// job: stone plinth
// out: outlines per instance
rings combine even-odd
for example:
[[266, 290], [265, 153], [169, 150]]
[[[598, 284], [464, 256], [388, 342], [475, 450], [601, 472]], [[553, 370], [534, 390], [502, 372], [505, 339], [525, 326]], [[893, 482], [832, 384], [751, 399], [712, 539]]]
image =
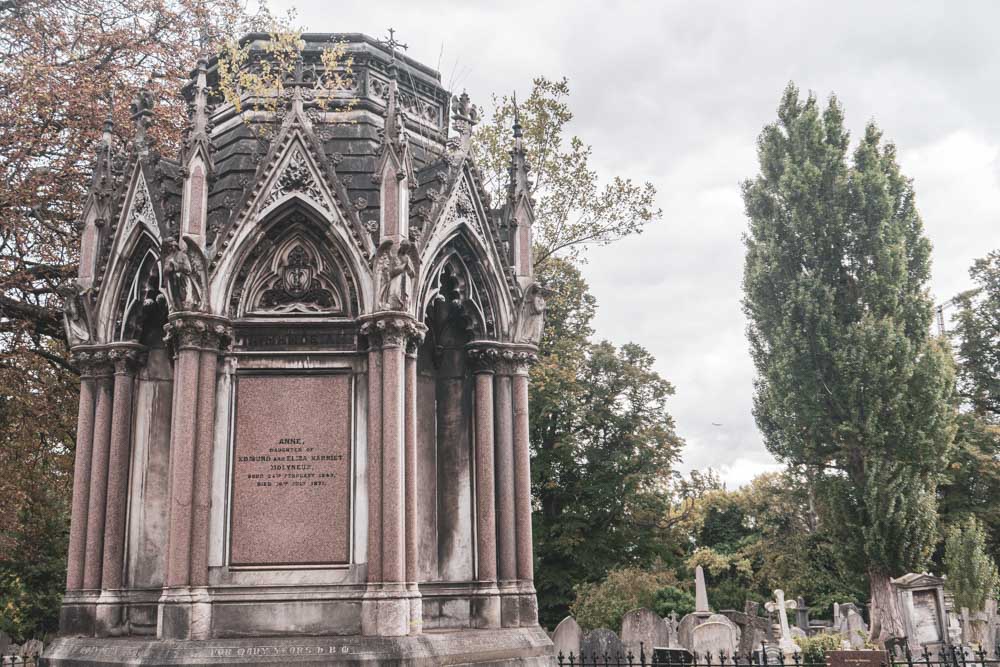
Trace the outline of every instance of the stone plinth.
[[537, 627], [443, 632], [428, 632], [418, 636], [402, 637], [360, 637], [256, 638], [198, 641], [156, 641], [133, 639], [60, 638], [48, 646], [43, 664], [52, 667], [79, 667], [117, 664], [148, 665], [219, 665], [242, 664], [285, 666], [291, 663], [308, 663], [334, 666], [383, 665], [434, 667], [443, 664], [481, 665], [485, 667], [512, 665], [547, 667], [552, 664], [552, 644], [542, 629]]

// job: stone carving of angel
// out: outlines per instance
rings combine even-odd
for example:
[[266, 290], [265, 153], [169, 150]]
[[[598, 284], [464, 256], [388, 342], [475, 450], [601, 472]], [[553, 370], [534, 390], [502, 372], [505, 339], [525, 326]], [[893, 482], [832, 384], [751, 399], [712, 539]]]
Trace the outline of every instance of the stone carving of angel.
[[186, 235], [183, 239], [183, 250], [174, 238], [167, 238], [163, 243], [163, 275], [171, 308], [175, 311], [201, 311], [207, 308], [206, 292], [207, 286], [207, 259], [196, 241]]

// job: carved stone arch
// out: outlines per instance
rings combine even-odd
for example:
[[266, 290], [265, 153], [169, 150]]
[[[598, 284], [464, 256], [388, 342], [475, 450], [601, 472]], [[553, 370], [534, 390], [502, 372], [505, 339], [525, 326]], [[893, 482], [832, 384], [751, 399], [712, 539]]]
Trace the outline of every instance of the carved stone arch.
[[363, 311], [359, 291], [359, 271], [325, 221], [310, 213], [305, 207], [293, 205], [274, 212], [261, 227], [261, 232], [242, 257], [228, 292], [226, 315], [231, 318], [262, 317], [328, 316], [342, 318], [355, 318]]
[[164, 293], [159, 249], [154, 239], [145, 234], [141, 234], [131, 252], [129, 260], [122, 273], [123, 279], [118, 285], [114, 311], [114, 325], [110, 336], [111, 340], [144, 342], [151, 337], [162, 337], [162, 326], [166, 323], [167, 307]]
[[486, 264], [476, 246], [460, 231], [444, 244], [424, 275], [419, 303], [421, 316], [427, 318], [432, 317], [432, 311], [438, 310], [437, 304], [442, 302], [450, 304], [451, 316], [458, 318], [469, 333], [472, 339], [499, 340], [502, 330], [501, 298], [494, 280], [482, 270]]

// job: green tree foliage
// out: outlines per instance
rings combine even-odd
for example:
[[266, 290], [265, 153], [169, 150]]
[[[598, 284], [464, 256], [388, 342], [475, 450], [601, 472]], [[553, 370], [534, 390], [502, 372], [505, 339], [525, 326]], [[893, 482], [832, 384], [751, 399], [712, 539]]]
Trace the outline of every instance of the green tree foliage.
[[689, 592], [676, 586], [666, 586], [657, 590], [653, 604], [652, 610], [662, 617], [666, 617], [674, 613], [678, 619], [689, 613], [694, 612], [696, 603], [694, 596]]
[[742, 187], [749, 222], [744, 283], [750, 347], [756, 368], [755, 417], [769, 450], [780, 459], [808, 471], [843, 546], [843, 554], [868, 573], [874, 606], [873, 633], [880, 641], [904, 634], [901, 619], [888, 579], [892, 576], [925, 566], [936, 540], [935, 490], [954, 436], [953, 373], [947, 349], [930, 337], [932, 306], [926, 289], [930, 268], [930, 244], [924, 236], [911, 182], [900, 173], [894, 148], [871, 123], [850, 158], [842, 108], [834, 97], [823, 111], [811, 94], [802, 102], [797, 88], [789, 84], [780, 103], [777, 122], [766, 127], [758, 140], [760, 174]]
[[970, 270], [970, 275], [977, 287], [959, 296], [957, 300], [959, 307], [954, 334], [958, 342], [958, 370], [959, 384], [963, 399], [969, 404], [973, 412], [995, 425], [1000, 425], [1000, 250], [996, 250], [976, 262]]
[[947, 584], [954, 596], [956, 607], [979, 611], [984, 609], [986, 601], [996, 593], [997, 586], [1000, 581], [995, 563], [987, 550], [986, 533], [982, 525], [972, 516], [965, 521], [948, 529], [946, 536], [944, 562], [948, 577]]
[[583, 629], [607, 628], [619, 633], [624, 614], [637, 608], [655, 609], [658, 599], [671, 597], [683, 601], [683, 594], [677, 596], [676, 580], [672, 572], [660, 569], [624, 568], [610, 571], [603, 580], [597, 583], [584, 583], [576, 586], [576, 598], [569, 610]]
[[646, 566], [670, 555], [670, 543], [667, 539], [671, 469], [682, 445], [665, 405], [674, 388], [652, 369], [653, 357], [639, 345], [629, 344], [617, 348], [606, 342], [592, 343], [590, 321], [596, 307], [578, 270], [566, 261], [555, 259], [545, 264], [538, 278], [558, 291], [547, 309], [546, 333], [540, 349], [540, 361], [532, 371], [531, 404], [532, 414], [533, 490], [537, 507], [534, 529], [535, 550], [538, 563], [535, 582], [542, 621], [553, 626], [565, 614], [578, 583], [600, 581], [611, 568]]
[[[534, 79], [531, 94], [517, 106], [532, 179], [531, 195], [535, 202], [535, 264], [540, 267], [556, 254], [571, 260], [581, 259], [584, 248], [589, 245], [605, 245], [623, 237], [640, 232], [644, 225], [661, 217], [661, 211], [655, 204], [656, 190], [650, 182], [638, 183], [629, 178], [616, 176], [606, 181], [588, 164], [593, 149], [577, 136], [566, 137], [566, 125], [574, 118], [567, 101], [570, 91], [567, 79], [555, 80], [539, 77]], [[515, 105], [512, 96], [494, 96], [492, 117], [476, 129], [474, 155], [483, 173], [484, 183], [496, 202], [504, 202], [508, 180], [509, 152], [513, 144], [512, 129], [515, 119]]]

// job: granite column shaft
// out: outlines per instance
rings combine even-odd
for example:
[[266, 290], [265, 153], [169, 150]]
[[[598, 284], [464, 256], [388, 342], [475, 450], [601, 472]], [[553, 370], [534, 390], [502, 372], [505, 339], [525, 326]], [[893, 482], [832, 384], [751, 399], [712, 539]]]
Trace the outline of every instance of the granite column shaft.
[[387, 336], [382, 351], [382, 572], [382, 581], [388, 583], [400, 583], [404, 581], [405, 569], [405, 554], [403, 428], [403, 395], [404, 353], [403, 342], [399, 338]]
[[105, 364], [98, 372], [96, 404], [94, 422], [94, 436], [91, 461], [87, 522], [83, 589], [96, 590], [101, 588], [101, 580], [103, 568], [103, 552], [107, 495], [109, 451], [110, 447], [114, 391], [111, 367]]
[[496, 533], [494, 475], [494, 461], [493, 370], [485, 367], [480, 367], [475, 372], [475, 450], [477, 559], [478, 564], [477, 579], [482, 583], [495, 583], [497, 578]]
[[208, 585], [208, 567], [209, 527], [211, 507], [211, 489], [215, 410], [216, 375], [218, 362], [218, 352], [214, 349], [205, 349], [200, 352], [198, 379], [198, 402], [196, 422], [197, 436], [194, 460], [194, 478], [190, 572], [190, 585], [203, 587]]
[[121, 588], [124, 565], [125, 529], [132, 433], [133, 397], [137, 362], [140, 349], [130, 346], [111, 350], [115, 365], [114, 388], [106, 509], [106, 525], [103, 554], [102, 589], [117, 590]]
[[66, 587], [68, 591], [77, 591], [83, 588], [85, 553], [87, 534], [87, 517], [89, 502], [89, 496], [97, 387], [97, 382], [88, 359], [81, 359], [82, 370], [77, 432], [71, 512], [70, 533], [67, 559], [68, 563]]
[[514, 491], [515, 507], [517, 577], [523, 586], [533, 588], [532, 519], [531, 491], [528, 375], [526, 368], [517, 370], [512, 379], [513, 409]]
[[382, 529], [381, 516], [382, 458], [381, 444], [382, 428], [382, 351], [379, 345], [372, 344], [368, 352], [367, 465], [368, 520], [367, 529], [367, 558], [368, 562], [367, 579], [369, 583], [382, 582]]

